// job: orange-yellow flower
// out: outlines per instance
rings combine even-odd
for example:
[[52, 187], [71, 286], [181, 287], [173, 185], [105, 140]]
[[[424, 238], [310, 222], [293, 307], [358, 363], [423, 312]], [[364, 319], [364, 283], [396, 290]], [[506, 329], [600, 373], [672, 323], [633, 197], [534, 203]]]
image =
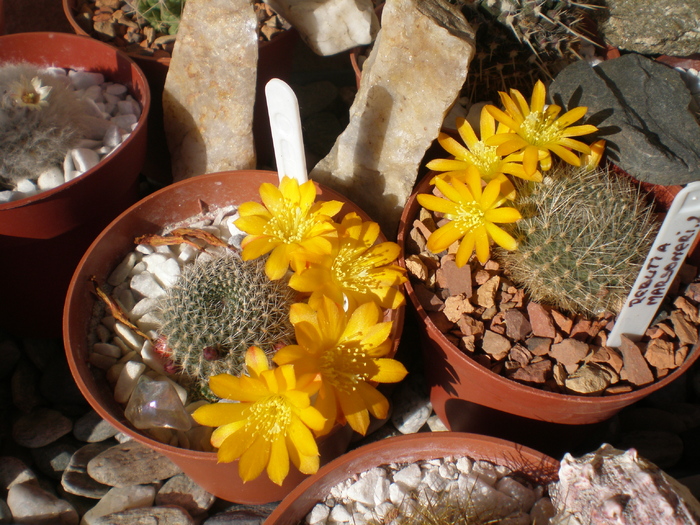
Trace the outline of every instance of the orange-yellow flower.
[[416, 197], [423, 208], [442, 213], [449, 221], [431, 234], [427, 242], [428, 249], [434, 253], [439, 253], [461, 238], [460, 244], [455, 257], [455, 262], [458, 267], [464, 266], [474, 251], [482, 264], [486, 263], [490, 255], [489, 237], [506, 250], [513, 250], [518, 246], [514, 238], [494, 223], [513, 223], [520, 219], [522, 215], [513, 207], [499, 207], [503, 200], [500, 195], [501, 183], [498, 179], [491, 180], [482, 191], [481, 180], [476, 170], [468, 170], [466, 184], [457, 179], [451, 178], [450, 182], [440, 179], [435, 180], [435, 185], [446, 198], [442, 198], [428, 194], [420, 194]]
[[225, 400], [238, 402], [222, 402], [201, 406], [191, 415], [200, 425], [216, 427], [211, 437], [211, 444], [218, 449], [218, 462], [229, 462], [239, 459], [239, 475], [244, 482], [256, 479], [266, 467], [269, 478], [280, 486], [288, 474], [290, 458], [301, 473], [312, 474], [319, 469], [319, 451], [312, 431], [319, 431], [325, 427], [325, 420], [319, 411], [311, 406], [310, 398], [319, 387], [309, 376], [303, 381], [297, 380], [293, 365], [285, 365], [270, 369], [266, 355], [259, 347], [250, 347], [245, 356], [245, 360], [249, 376], [236, 377], [228, 374], [221, 374], [210, 377], [210, 388], [216, 395]]
[[404, 303], [404, 297], [400, 290], [400, 286], [405, 280], [404, 269], [393, 263], [400, 254], [400, 247], [394, 242], [384, 242], [375, 244], [380, 232], [378, 224], [370, 221], [364, 222], [356, 213], [348, 213], [337, 227], [338, 237], [331, 240], [331, 249], [328, 255], [317, 256], [300, 251], [294, 255], [294, 265], [296, 272], [290, 277], [289, 286], [299, 292], [312, 293], [309, 302], [313, 304], [323, 295], [342, 305], [346, 300], [351, 310], [364, 302], [375, 301], [383, 308], [396, 308]]
[[326, 417], [326, 422], [320, 434], [328, 432], [336, 421], [349, 424], [358, 433], [365, 434], [369, 423], [369, 414], [381, 419], [387, 416], [389, 405], [387, 399], [373, 386], [367, 382], [394, 383], [402, 380], [407, 372], [403, 365], [396, 360], [384, 357], [391, 349], [393, 342], [390, 336], [392, 322], [382, 322], [382, 310], [373, 302], [362, 304], [350, 314], [345, 312], [341, 306], [325, 296], [319, 301], [317, 309], [305, 303], [297, 303], [291, 306], [290, 318], [295, 328], [297, 343], [280, 349], [272, 359], [281, 366], [293, 364], [300, 377], [307, 375], [318, 378], [321, 383], [314, 405]]
[[457, 129], [466, 147], [445, 133], [440, 133], [438, 139], [441, 146], [449, 153], [453, 155], [455, 159], [434, 159], [427, 164], [428, 169], [445, 172], [442, 178], [454, 177], [464, 182], [466, 178], [466, 169], [470, 166], [475, 166], [479, 171], [481, 177], [487, 181], [497, 177], [505, 182], [505, 173], [527, 180], [541, 182], [542, 174], [538, 171], [528, 176], [522, 164], [523, 154], [512, 154], [504, 157], [497, 152], [497, 146], [487, 144], [487, 140], [495, 135], [507, 132], [501, 124], [497, 131], [495, 118], [484, 107], [481, 112], [480, 119], [480, 140], [468, 121], [462, 118], [457, 120]]
[[489, 146], [497, 146], [498, 155], [507, 155], [522, 151], [524, 171], [529, 175], [535, 174], [539, 162], [541, 170], [551, 169], [551, 153], [554, 153], [570, 164], [580, 167], [580, 158], [572, 150], [588, 154], [590, 150], [589, 146], [577, 140], [570, 138], [596, 132], [597, 128], [592, 125], [571, 126], [585, 115], [587, 107], [577, 107], [559, 116], [562, 108], [554, 104], [545, 108], [546, 90], [542, 82], [538, 81], [533, 90], [531, 101], [529, 107], [521, 92], [512, 88], [509, 94], [499, 92], [505, 111], [499, 109], [492, 105], [485, 106], [486, 110], [498, 121], [510, 129], [510, 133], [495, 134], [485, 141]]
[[236, 226], [248, 234], [242, 242], [242, 259], [247, 260], [254, 259], [270, 252], [265, 268], [267, 276], [273, 280], [280, 279], [286, 273], [293, 253], [300, 249], [321, 254], [330, 252], [330, 239], [337, 235], [331, 218], [341, 210], [343, 204], [338, 201], [315, 202], [316, 188], [312, 180], [299, 185], [297, 180], [284, 176], [278, 188], [266, 182], [259, 187], [262, 204], [255, 202], [246, 202], [239, 206], [240, 218], [235, 221]]

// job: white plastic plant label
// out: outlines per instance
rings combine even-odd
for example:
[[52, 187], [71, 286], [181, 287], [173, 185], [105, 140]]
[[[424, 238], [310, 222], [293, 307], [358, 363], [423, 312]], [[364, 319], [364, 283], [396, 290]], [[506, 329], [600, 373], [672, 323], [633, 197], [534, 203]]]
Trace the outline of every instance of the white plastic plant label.
[[611, 347], [620, 347], [622, 334], [634, 341], [639, 340], [648, 328], [680, 268], [700, 229], [700, 182], [694, 182], [689, 184], [676, 195], [643, 266], [609, 335], [607, 345]]

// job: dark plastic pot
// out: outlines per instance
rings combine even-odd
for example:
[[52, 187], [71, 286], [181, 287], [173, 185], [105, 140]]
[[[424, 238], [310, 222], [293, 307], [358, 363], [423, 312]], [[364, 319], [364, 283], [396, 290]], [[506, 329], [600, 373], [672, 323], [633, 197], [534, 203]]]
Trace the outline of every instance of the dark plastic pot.
[[62, 306], [69, 280], [78, 261], [89, 244], [106, 224], [138, 198], [138, 178], [146, 153], [147, 118], [150, 107], [150, 95], [146, 78], [136, 64], [123, 53], [108, 45], [85, 37], [61, 33], [42, 32], [38, 33], [22, 33], [0, 36], [0, 61], [24, 61], [36, 64], [75, 68], [103, 73], [107, 79], [124, 84], [142, 107], [142, 113], [135, 130], [112, 154], [87, 172], [60, 186], [33, 196], [0, 205], [0, 295], [0, 324], [13, 333], [36, 335], [60, 336]]
[[496, 465], [508, 466], [512, 471], [521, 473], [530, 480], [539, 484], [545, 484], [556, 480], [559, 467], [558, 461], [527, 447], [493, 437], [464, 433], [440, 432], [411, 434], [384, 439], [348, 452], [325, 466], [290, 492], [267, 519], [264, 525], [297, 525], [304, 522], [304, 518], [316, 504], [324, 500], [334, 486], [363, 472], [379, 466], [394, 463], [408, 463], [451, 456], [456, 457], [467, 456], [475, 460], [486, 460]]
[[[293, 52], [299, 39], [297, 30], [291, 29], [280, 33], [270, 41], [261, 42], [259, 46], [258, 68], [253, 128], [259, 165], [274, 166], [274, 153], [264, 92], [264, 87], [271, 78], [287, 79], [291, 71]], [[149, 121], [149, 149], [143, 172], [150, 178], [158, 182], [166, 184], [172, 182], [171, 161], [166, 139], [163, 121], [162, 95], [167, 74], [171, 61], [170, 57], [155, 58], [137, 53], [127, 53], [143, 70], [149, 83], [153, 100], [153, 107]], [[77, 0], [62, 0], [64, 13], [76, 34], [86, 36], [93, 36], [90, 31], [85, 29], [76, 18], [76, 11]]]
[[[418, 299], [410, 280], [406, 285], [406, 291], [419, 320], [425, 369], [433, 408], [442, 421], [452, 430], [496, 433], [501, 436], [518, 436], [517, 440], [551, 453], [564, 451], [561, 443], [567, 439], [581, 439], [588, 429], [578, 428], [573, 425], [592, 425], [605, 421], [621, 410], [669, 384], [690, 368], [700, 354], [697, 347], [693, 348], [682, 366], [661, 380], [628, 393], [599, 397], [589, 397], [548, 392], [510, 380], [480, 365], [448, 340], [432, 321]], [[436, 173], [429, 173], [419, 184], [407, 203], [399, 225], [398, 241], [403, 251], [414, 221], [417, 217], [420, 207], [416, 195], [431, 192], [430, 180]], [[659, 187], [667, 200], [677, 192], [678, 187]]]
[[[292, 466], [289, 475], [281, 487], [271, 482], [264, 473], [257, 479], [243, 484], [238, 475], [238, 462], [217, 463], [216, 453], [192, 451], [163, 444], [137, 431], [125, 417], [123, 408], [113, 400], [113, 392], [107, 382], [95, 375], [88, 363], [89, 350], [87, 338], [96, 300], [90, 280], [90, 276], [107, 276], [126, 254], [132, 250], [135, 236], [158, 232], [167, 224], [178, 222], [201, 212], [200, 202], [213, 206], [237, 204], [252, 200], [259, 201], [259, 185], [263, 182], [277, 183], [277, 173], [269, 171], [242, 170], [205, 175], [184, 180], [166, 187], [146, 197], [121, 214], [95, 239], [80, 262], [71, 281], [65, 304], [63, 324], [64, 344], [70, 369], [80, 390], [95, 410], [116, 428], [167, 456], [196, 482], [211, 493], [223, 499], [238, 503], [259, 504], [281, 500], [290, 490], [306, 477]], [[336, 426], [332, 433], [320, 440], [321, 459], [324, 463], [344, 453], [353, 435], [350, 427]], [[346, 203], [341, 214], [356, 210], [366, 221], [369, 217], [337, 192], [320, 186], [319, 200], [340, 200]], [[395, 349], [398, 345], [403, 323], [404, 307], [393, 312]]]

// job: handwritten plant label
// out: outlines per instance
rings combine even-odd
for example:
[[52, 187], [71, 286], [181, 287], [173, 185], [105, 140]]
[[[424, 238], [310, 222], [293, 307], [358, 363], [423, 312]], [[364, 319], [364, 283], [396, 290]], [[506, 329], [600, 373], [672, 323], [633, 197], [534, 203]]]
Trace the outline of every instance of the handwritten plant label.
[[620, 347], [622, 334], [634, 341], [640, 339], [649, 326], [668, 291], [700, 229], [700, 182], [694, 182], [689, 184], [676, 195], [643, 266], [609, 335], [607, 345], [611, 347]]

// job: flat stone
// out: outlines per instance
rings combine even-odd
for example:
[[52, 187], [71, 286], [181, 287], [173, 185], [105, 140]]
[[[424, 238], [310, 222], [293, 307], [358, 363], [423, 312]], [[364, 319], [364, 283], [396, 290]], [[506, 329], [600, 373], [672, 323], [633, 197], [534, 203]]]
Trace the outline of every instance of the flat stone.
[[90, 410], [78, 419], [75, 423], [73, 429], [73, 436], [80, 441], [91, 443], [102, 442], [116, 435], [118, 431], [108, 422], [93, 410]]
[[149, 507], [153, 505], [156, 491], [155, 487], [151, 485], [132, 485], [121, 487], [113, 487], [107, 493], [98, 503], [83, 516], [81, 525], [96, 525], [99, 519], [110, 514], [137, 508]]
[[441, 310], [444, 304], [443, 300], [439, 297], [431, 290], [421, 283], [416, 283], [414, 286], [414, 290], [420, 303], [427, 312], [436, 312]]
[[621, 374], [621, 379], [628, 381], [634, 385], [641, 386], [648, 384], [654, 381], [654, 377], [638, 346], [626, 337], [622, 335], [621, 340], [621, 344], [619, 349], [623, 357], [624, 365]]
[[[696, 2], [690, 2], [686, 0], [668, 0], [650, 3], [645, 0], [606, 0], [607, 14], [599, 29], [607, 44], [621, 49], [649, 55], [664, 54], [672, 56], [685, 56], [697, 53], [700, 48], [700, 5]], [[629, 23], [632, 19], [636, 23]]]
[[28, 448], [38, 448], [49, 444], [57, 440], [72, 431], [72, 421], [56, 410], [40, 407], [30, 413], [22, 416], [17, 420], [13, 426], [12, 433], [14, 440], [19, 444]]
[[451, 322], [456, 323], [466, 314], [470, 314], [475, 310], [467, 297], [462, 295], [458, 296], [450, 296], [445, 300], [443, 310], [442, 310], [444, 314]]
[[483, 351], [497, 361], [505, 358], [508, 354], [511, 348], [512, 344], [507, 338], [490, 330], [485, 330], [482, 346]]
[[674, 331], [678, 337], [681, 345], [693, 345], [698, 342], [698, 328], [689, 321], [682, 312], [678, 310], [674, 310], [671, 314], [671, 320]]
[[700, 179], [700, 126], [688, 108], [692, 97], [678, 71], [637, 54], [627, 54], [592, 67], [585, 61], [577, 61], [560, 72], [550, 87], [550, 94], [555, 103], [567, 109], [572, 105], [588, 107], [588, 122], [599, 127], [598, 135], [606, 140], [608, 158], [639, 180], [662, 185], [683, 184]]
[[540, 384], [544, 383], [552, 376], [552, 362], [546, 359], [517, 369], [513, 374], [509, 376], [512, 379], [524, 382]]
[[577, 340], [568, 338], [570, 339], [565, 339], [561, 342], [552, 345], [549, 354], [555, 360], [565, 366], [575, 365], [583, 361], [590, 351], [589, 345]]
[[506, 335], [513, 341], [524, 341], [527, 335], [531, 334], [532, 327], [526, 316], [520, 311], [514, 308], [511, 308], [505, 312]]
[[495, 306], [496, 293], [500, 285], [500, 278], [498, 275], [494, 275], [477, 289], [476, 295], [477, 297], [476, 301], [478, 305], [488, 309]]
[[620, 373], [624, 364], [622, 357], [617, 351], [609, 347], [592, 347], [594, 348], [593, 352], [586, 357], [586, 361], [589, 362], [599, 363], [607, 365], [618, 374]]
[[37, 475], [19, 458], [11, 456], [0, 456], [0, 489], [5, 490], [9, 489], [13, 485], [28, 482], [37, 482]]
[[179, 468], [166, 457], [152, 449], [135, 441], [130, 441], [109, 448], [89, 461], [87, 465], [87, 472], [92, 478], [101, 483], [116, 487], [124, 487], [132, 485], [152, 483], [169, 478], [181, 472]]
[[444, 281], [445, 286], [451, 295], [459, 295], [463, 294], [466, 297], [472, 297], [472, 289], [471, 268], [468, 263], [458, 269], [453, 257], [447, 258], [446, 256], [441, 262], [441, 266], [437, 271]]
[[70, 462], [73, 455], [79, 447], [72, 438], [69, 439], [64, 438], [43, 447], [31, 449], [31, 454], [36, 466], [44, 474], [53, 479], [60, 480], [64, 471]]
[[274, 504], [265, 504], [263, 505], [235, 505], [231, 508], [210, 517], [201, 524], [203, 525], [262, 525], [266, 519], [278, 505]]
[[647, 345], [644, 354], [645, 358], [649, 364], [658, 370], [676, 369], [675, 358], [675, 349], [672, 342], [659, 339], [651, 339]]
[[135, 508], [123, 511], [112, 513], [95, 519], [92, 523], [94, 525], [156, 525], [160, 523], [171, 525], [194, 525], [195, 522], [185, 509], [177, 506], [171, 506], [158, 506], [142, 508]]
[[34, 483], [22, 483], [11, 486], [8, 492], [7, 503], [15, 522], [20, 523], [30, 523], [34, 525], [52, 525], [58, 523], [62, 525], [78, 525], [79, 521], [78, 513], [68, 502], [57, 497]]
[[113, 446], [114, 442], [111, 440], [100, 443], [93, 443], [82, 447], [75, 452], [71, 458], [62, 475], [61, 484], [64, 490], [69, 493], [87, 498], [98, 499], [102, 497], [108, 492], [111, 487], [95, 480], [87, 473], [87, 465], [89, 461], [101, 453]]
[[393, 412], [392, 410], [391, 420], [396, 429], [403, 434], [408, 434], [418, 432], [426, 423], [432, 412], [432, 406], [427, 389], [421, 376], [417, 374], [409, 374], [408, 378], [401, 382], [392, 396]]
[[556, 329], [552, 317], [546, 309], [540, 304], [532, 301], [527, 304], [527, 309], [530, 325], [531, 323], [533, 336], [547, 338], [554, 340], [556, 336]]
[[587, 363], [580, 367], [563, 381], [565, 386], [569, 391], [579, 394], [598, 394], [604, 391], [611, 383], [611, 377], [610, 373], [595, 363]]
[[257, 20], [252, 3], [245, 0], [189, 0], [182, 16], [163, 93], [163, 117], [168, 146], [171, 153], [173, 176], [175, 181], [206, 173], [255, 168], [256, 160], [252, 129], [256, 87], [258, 52]]
[[552, 344], [552, 339], [545, 337], [530, 337], [526, 342], [527, 348], [533, 355], [538, 356], [543, 356], [548, 354], [551, 348]]
[[29, 413], [36, 408], [46, 404], [39, 391], [39, 386], [40, 371], [33, 365], [29, 359], [24, 358], [19, 361], [15, 367], [11, 379], [11, 383], [12, 399], [14, 406], [24, 413]]
[[158, 491], [156, 495], [155, 502], [156, 506], [176, 506], [186, 510], [190, 516], [197, 516], [202, 514], [209, 510], [214, 503], [216, 499], [214, 495], [208, 492], [195, 483], [190, 477], [183, 473], [174, 476], [167, 481]]
[[388, 238], [395, 238], [399, 219], [416, 179], [423, 156], [439, 131], [444, 115], [457, 97], [466, 77], [468, 65], [474, 53], [473, 34], [462, 15], [453, 8], [445, 8], [450, 13], [449, 22], [459, 27], [459, 31], [450, 32], [421, 11], [426, 3], [420, 4], [414, 0], [389, 0], [383, 7], [382, 25], [369, 57], [364, 64], [360, 87], [351, 108], [349, 125], [338, 138], [330, 153], [313, 168], [309, 177], [345, 195], [377, 221]]

